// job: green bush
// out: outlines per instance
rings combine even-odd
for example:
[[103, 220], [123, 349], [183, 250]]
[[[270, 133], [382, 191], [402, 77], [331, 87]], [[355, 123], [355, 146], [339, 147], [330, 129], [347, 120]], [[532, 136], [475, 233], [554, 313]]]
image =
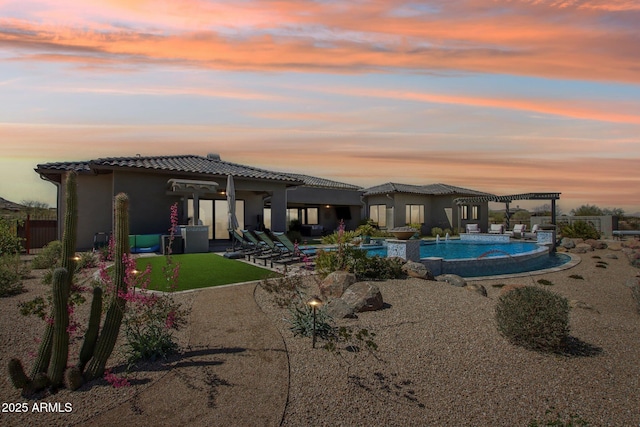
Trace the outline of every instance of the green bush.
[[438, 236], [436, 235], [440, 235], [444, 236], [443, 231], [443, 229], [439, 227], [433, 227], [431, 230], [431, 235], [434, 237]]
[[561, 229], [561, 233], [563, 237], [577, 238], [588, 239], [600, 239], [600, 234], [596, 228], [592, 225], [584, 221], [576, 221], [571, 225], [564, 225]]
[[11, 254], [19, 253], [21, 249], [21, 239], [17, 237], [15, 229], [13, 226], [12, 222], [8, 219], [0, 217], [0, 255]]
[[355, 239], [355, 238], [359, 236], [356, 231], [345, 231], [341, 233], [335, 232], [329, 235], [322, 237], [321, 240], [323, 244], [331, 244], [348, 243]]
[[368, 279], [377, 280], [385, 280], [403, 277], [402, 267], [404, 263], [400, 258], [386, 258], [378, 256], [369, 257], [368, 255], [364, 257], [358, 257], [352, 261], [352, 270], [358, 280]]
[[28, 276], [29, 272], [28, 268], [20, 259], [19, 254], [12, 255], [8, 254], [0, 255], [0, 297], [6, 297], [19, 294], [25, 291], [22, 280]]
[[316, 264], [315, 271], [323, 278], [335, 271], [346, 271], [354, 273], [358, 280], [368, 279], [379, 280], [393, 279], [403, 277], [402, 268], [403, 263], [400, 259], [381, 257], [379, 256], [369, 257], [366, 251], [349, 245], [344, 245], [341, 250], [336, 250], [326, 251], [318, 250], [315, 262]]
[[60, 262], [62, 254], [62, 243], [59, 241], [52, 241], [44, 247], [42, 251], [32, 260], [32, 268], [37, 269], [52, 269], [60, 265]]
[[560, 351], [565, 344], [569, 333], [569, 307], [567, 299], [542, 288], [528, 286], [515, 289], [501, 296], [496, 306], [496, 319], [499, 332], [506, 338], [514, 344], [538, 351]]
[[290, 241], [295, 243], [302, 244], [304, 240], [304, 239], [300, 231], [290, 230], [286, 232], [286, 235], [289, 239]]

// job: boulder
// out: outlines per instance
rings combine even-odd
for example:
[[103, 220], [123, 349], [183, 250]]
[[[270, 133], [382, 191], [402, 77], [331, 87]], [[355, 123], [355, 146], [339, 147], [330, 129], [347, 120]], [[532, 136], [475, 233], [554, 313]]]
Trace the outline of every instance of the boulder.
[[575, 249], [584, 249], [585, 253], [587, 252], [594, 251], [594, 247], [591, 245], [587, 243], [578, 243], [577, 245], [576, 243]]
[[607, 244], [604, 241], [592, 239], [587, 239], [584, 243], [588, 244], [594, 249], [605, 249], [607, 248]]
[[473, 291], [477, 293], [482, 296], [487, 297], [487, 291], [485, 287], [483, 285], [479, 284], [471, 283], [473, 284], [469, 284], [464, 288], [470, 291]]
[[609, 243], [608, 245], [608, 249], [612, 251], [621, 251], [622, 249], [622, 245], [619, 243], [615, 242], [613, 243]]
[[427, 280], [435, 280], [433, 275], [429, 269], [425, 265], [421, 263], [412, 261], [408, 261], [403, 265], [402, 270], [407, 276]]
[[341, 298], [337, 298], [332, 300], [327, 303], [326, 308], [326, 313], [334, 319], [353, 318], [357, 317], [354, 312], [354, 309]]
[[610, 259], [619, 259], [617, 255], [613, 253], [608, 253], [604, 255], [605, 258]]
[[[583, 247], [577, 247], [567, 250], [571, 253], [578, 254], [583, 254], [587, 253], [587, 249]], [[590, 250], [594, 250], [592, 249], [590, 248]]]
[[346, 289], [356, 282], [356, 276], [352, 273], [341, 271], [336, 271], [331, 273], [319, 284], [319, 288], [321, 296], [326, 299], [340, 298]]
[[465, 279], [460, 276], [452, 274], [444, 274], [436, 277], [436, 280], [440, 282], [446, 282], [450, 284], [451, 285], [458, 287], [463, 287], [467, 286], [467, 283]]
[[565, 238], [567, 237], [563, 238], [560, 244], [560, 246], [561, 246], [567, 249], [572, 249], [576, 247], [576, 244], [574, 240], [570, 238]]
[[364, 282], [357, 282], [350, 286], [344, 293], [341, 298], [344, 302], [352, 308], [355, 313], [359, 312], [380, 310], [383, 306], [383, 299], [378, 286], [371, 282], [366, 281]]
[[573, 309], [577, 308], [587, 310], [591, 310], [596, 312], [599, 313], [599, 311], [594, 309], [595, 308], [588, 304], [578, 300], [569, 300], [569, 307]]

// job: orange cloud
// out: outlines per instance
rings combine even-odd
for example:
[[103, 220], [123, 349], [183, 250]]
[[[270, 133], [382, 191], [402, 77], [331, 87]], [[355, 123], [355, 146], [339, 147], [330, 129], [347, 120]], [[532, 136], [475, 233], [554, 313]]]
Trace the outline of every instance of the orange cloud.
[[[384, 72], [391, 69], [431, 72], [450, 70], [628, 82], [638, 82], [637, 64], [639, 39], [637, 32], [617, 10], [630, 10], [630, 2], [512, 2], [494, 10], [481, 1], [442, 3], [438, 11], [410, 16], [397, 15], [396, 10], [403, 4], [391, 2], [354, 3], [282, 2], [246, 2], [230, 4], [213, 4], [201, 1], [167, 2], [159, 9], [155, 2], [139, 1], [130, 3], [116, 0], [102, 3], [114, 23], [119, 21], [124, 10], [132, 13], [133, 23], [121, 27], [87, 18], [85, 25], [64, 26], [56, 23], [46, 25], [48, 9], [40, 13], [40, 21], [3, 19], [0, 44], [14, 48], [76, 56], [89, 63], [105, 59], [113, 64], [158, 62], [175, 65], [240, 70], [320, 70], [332, 72]], [[50, 56], [50, 60], [60, 60], [61, 56]]]

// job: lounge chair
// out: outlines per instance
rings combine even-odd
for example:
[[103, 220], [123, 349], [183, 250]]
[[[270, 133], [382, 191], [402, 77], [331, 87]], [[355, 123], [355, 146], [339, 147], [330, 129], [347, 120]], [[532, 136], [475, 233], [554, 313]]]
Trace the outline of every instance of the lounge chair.
[[257, 247], [255, 244], [248, 240], [243, 236], [239, 234], [236, 230], [232, 230], [231, 235], [232, 239], [238, 244], [240, 249], [239, 252], [243, 253], [244, 255], [251, 254], [261, 251], [261, 248]]
[[273, 263], [286, 263], [293, 255], [293, 253], [287, 253], [289, 252], [284, 245], [279, 242], [277, 243], [272, 240], [267, 233], [259, 231], [254, 231], [255, 235], [263, 242], [266, 244], [269, 249], [269, 251], [257, 257], [254, 257], [254, 263], [258, 259], [264, 262], [265, 267], [269, 261], [273, 267]]
[[515, 238], [520, 238], [524, 237], [524, 234], [526, 230], [526, 224], [515, 224], [512, 231], [506, 233], [512, 237]]
[[479, 233], [481, 232], [480, 228], [478, 224], [467, 224], [466, 227], [466, 232], [469, 233]]
[[287, 236], [285, 233], [279, 232], [273, 232], [273, 237], [279, 241], [291, 254], [298, 256], [302, 256], [311, 257], [315, 256], [315, 250], [311, 250], [307, 248], [296, 246]]
[[524, 234], [524, 238], [527, 239], [536, 240], [537, 238], [537, 233], [540, 227], [540, 225], [538, 224], [534, 224], [530, 232], [525, 232]]
[[253, 259], [254, 264], [258, 260], [256, 259], [264, 260], [264, 264], [266, 265], [266, 260], [274, 255], [268, 245], [263, 241], [257, 239], [250, 231], [246, 230], [242, 230], [243, 236], [255, 247], [256, 251], [249, 253], [245, 255], [246, 259], [249, 260]]
[[502, 224], [491, 224], [489, 229], [488, 232], [490, 234], [504, 234], [504, 225]]

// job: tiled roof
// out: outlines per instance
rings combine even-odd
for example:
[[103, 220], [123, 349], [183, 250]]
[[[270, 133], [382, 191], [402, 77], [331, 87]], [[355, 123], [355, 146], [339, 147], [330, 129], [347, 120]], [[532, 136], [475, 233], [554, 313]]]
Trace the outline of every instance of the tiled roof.
[[287, 174], [280, 173], [224, 161], [215, 156], [179, 155], [175, 156], [141, 156], [129, 157], [101, 158], [84, 162], [66, 162], [39, 164], [35, 170], [40, 173], [58, 171], [63, 172], [73, 170], [80, 172], [90, 172], [94, 170], [106, 170], [118, 168], [139, 169], [193, 173], [222, 176], [232, 175], [238, 177], [275, 180], [293, 183], [300, 183], [298, 179]]
[[362, 187], [350, 184], [326, 179], [307, 175], [300, 174], [286, 173], [286, 175], [293, 177], [301, 181], [303, 181], [305, 186], [327, 188], [335, 189], [358, 190], [362, 190]]
[[5, 199], [0, 197], [0, 210], [19, 211], [25, 208], [26, 207], [22, 205]]
[[364, 190], [364, 196], [392, 193], [403, 193], [427, 195], [452, 195], [457, 194], [485, 196], [490, 194], [487, 193], [455, 186], [439, 183], [427, 185], [414, 185], [388, 182], [384, 184], [368, 188]]

